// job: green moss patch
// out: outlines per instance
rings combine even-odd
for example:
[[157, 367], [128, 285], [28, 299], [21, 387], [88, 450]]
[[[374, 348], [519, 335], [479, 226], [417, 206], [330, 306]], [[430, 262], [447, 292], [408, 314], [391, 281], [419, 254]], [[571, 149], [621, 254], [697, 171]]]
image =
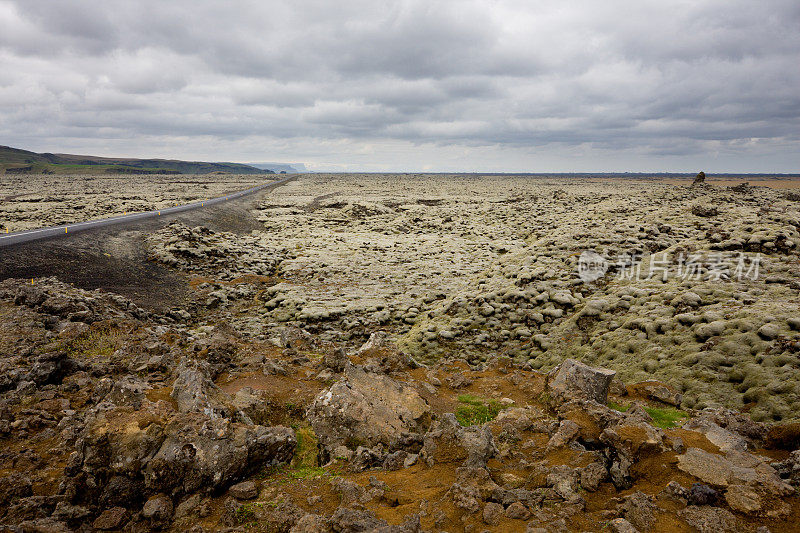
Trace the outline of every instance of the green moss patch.
[[607, 404], [610, 408], [621, 412], [625, 412], [629, 409], [630, 405], [623, 405], [612, 401], [608, 401]]
[[492, 420], [506, 407], [496, 400], [482, 398], [468, 394], [459, 395], [458, 400], [460, 404], [457, 408], [455, 414], [456, 418], [461, 425], [465, 427], [482, 424]]
[[650, 415], [653, 420], [653, 425], [657, 427], [665, 429], [677, 427], [679, 425], [678, 422], [687, 419], [689, 415], [685, 412], [674, 408], [658, 408], [644, 407], [645, 411]]
[[303, 426], [297, 428], [295, 432], [297, 443], [294, 456], [291, 464], [292, 468], [299, 471], [304, 470], [318, 468], [318, 440], [310, 426]]
[[[680, 425], [679, 423], [690, 417], [685, 411], [673, 408], [660, 408], [644, 406], [644, 409], [652, 419], [652, 425], [664, 429], [674, 428]], [[631, 406], [620, 404], [612, 401], [608, 401], [607, 406], [615, 410], [622, 412], [626, 412]]]

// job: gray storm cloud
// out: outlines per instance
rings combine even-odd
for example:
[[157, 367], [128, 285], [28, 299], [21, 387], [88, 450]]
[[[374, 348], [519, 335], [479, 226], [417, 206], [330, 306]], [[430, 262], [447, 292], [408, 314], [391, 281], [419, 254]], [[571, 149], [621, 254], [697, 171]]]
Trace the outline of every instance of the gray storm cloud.
[[0, 143], [38, 150], [91, 152], [112, 155], [189, 157], [220, 160], [304, 159], [313, 168], [384, 170], [686, 170], [702, 164], [707, 170], [800, 171], [800, 6], [796, 1], [564, 2], [463, 1], [375, 2], [169, 2], [0, 0]]

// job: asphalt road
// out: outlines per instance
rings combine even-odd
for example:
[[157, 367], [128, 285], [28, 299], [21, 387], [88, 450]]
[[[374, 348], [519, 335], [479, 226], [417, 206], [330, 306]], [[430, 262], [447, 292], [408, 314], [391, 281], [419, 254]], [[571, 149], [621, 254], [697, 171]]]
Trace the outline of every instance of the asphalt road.
[[18, 232], [26, 235], [24, 239], [13, 242], [6, 241], [0, 249], [0, 280], [11, 278], [29, 279], [52, 276], [86, 290], [103, 289], [123, 295], [142, 307], [156, 311], [162, 311], [182, 304], [189, 292], [186, 276], [147, 259], [146, 237], [170, 222], [177, 220], [191, 226], [203, 225], [215, 231], [243, 233], [264, 227], [253, 216], [252, 212], [265, 193], [296, 178], [295, 176], [215, 199], [157, 211], [99, 220], [83, 223], [49, 228], [40, 233]]
[[272, 189], [296, 178], [296, 176], [292, 175], [283, 179], [267, 183], [245, 190], [236, 192], [229, 195], [168, 208], [100, 219], [71, 224], [22, 231], [4, 234], [0, 234], [0, 248], [11, 245], [60, 237], [67, 237], [78, 232], [116, 225], [124, 225], [143, 220], [159, 217], [166, 217], [173, 214], [199, 209], [209, 208], [215, 205], [251, 195], [260, 191]]

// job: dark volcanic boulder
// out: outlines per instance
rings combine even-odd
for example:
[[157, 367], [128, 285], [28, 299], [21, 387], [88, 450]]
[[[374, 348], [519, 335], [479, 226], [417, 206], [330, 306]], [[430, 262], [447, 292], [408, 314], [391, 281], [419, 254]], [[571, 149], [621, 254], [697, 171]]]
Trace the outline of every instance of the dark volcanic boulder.
[[705, 173], [701, 170], [696, 176], [692, 184], [693, 188], [695, 186], [704, 184], [705, 180]]
[[386, 375], [369, 373], [354, 365], [348, 365], [342, 379], [318, 395], [309, 409], [307, 416], [322, 446], [332, 453], [339, 445], [353, 449], [359, 446], [371, 447], [380, 443], [387, 446], [403, 433], [418, 433], [426, 431], [431, 419], [431, 410], [426, 401], [411, 387]]
[[702, 205], [694, 205], [691, 209], [692, 214], [696, 216], [705, 217], [711, 217], [715, 216], [719, 214], [719, 210], [714, 206]]
[[148, 489], [167, 492], [186, 493], [226, 486], [256, 469], [272, 464], [291, 461], [296, 443], [294, 432], [285, 427], [246, 426], [221, 419], [213, 420], [201, 420], [198, 416], [177, 416], [166, 429], [167, 437], [159, 450], [147, 464], [144, 474], [145, 485]]
[[140, 410], [124, 407], [99, 412], [87, 426], [79, 451], [72, 455], [65, 471], [69, 479], [64, 488], [67, 497], [76, 502], [100, 503], [133, 508], [149, 495], [160, 493], [172, 495], [221, 489], [268, 465], [291, 460], [296, 444], [294, 432], [288, 428], [280, 426], [269, 427], [244, 424], [221, 418], [213, 419], [200, 413], [177, 413], [164, 402], [154, 404], [145, 400]]
[[611, 383], [616, 374], [616, 371], [606, 369], [590, 367], [584, 363], [571, 359], [566, 359], [549, 373], [547, 387], [554, 400], [562, 401], [575, 398], [593, 400], [601, 404], [605, 404]]

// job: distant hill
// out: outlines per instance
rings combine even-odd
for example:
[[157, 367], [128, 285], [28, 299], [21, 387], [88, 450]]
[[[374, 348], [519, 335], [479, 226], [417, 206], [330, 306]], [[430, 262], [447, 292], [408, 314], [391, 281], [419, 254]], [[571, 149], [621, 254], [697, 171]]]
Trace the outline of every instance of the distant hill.
[[264, 162], [262, 163], [248, 163], [249, 165], [260, 169], [271, 170], [277, 173], [283, 171], [287, 173], [298, 173], [307, 172], [304, 163], [280, 163]]
[[157, 159], [112, 158], [81, 155], [45, 153], [37, 153], [0, 145], [0, 173], [84, 173], [93, 174], [116, 173], [147, 174], [165, 173], [184, 174], [204, 174], [218, 172], [237, 174], [272, 174], [276, 172], [244, 164], [221, 162], [205, 162]]

